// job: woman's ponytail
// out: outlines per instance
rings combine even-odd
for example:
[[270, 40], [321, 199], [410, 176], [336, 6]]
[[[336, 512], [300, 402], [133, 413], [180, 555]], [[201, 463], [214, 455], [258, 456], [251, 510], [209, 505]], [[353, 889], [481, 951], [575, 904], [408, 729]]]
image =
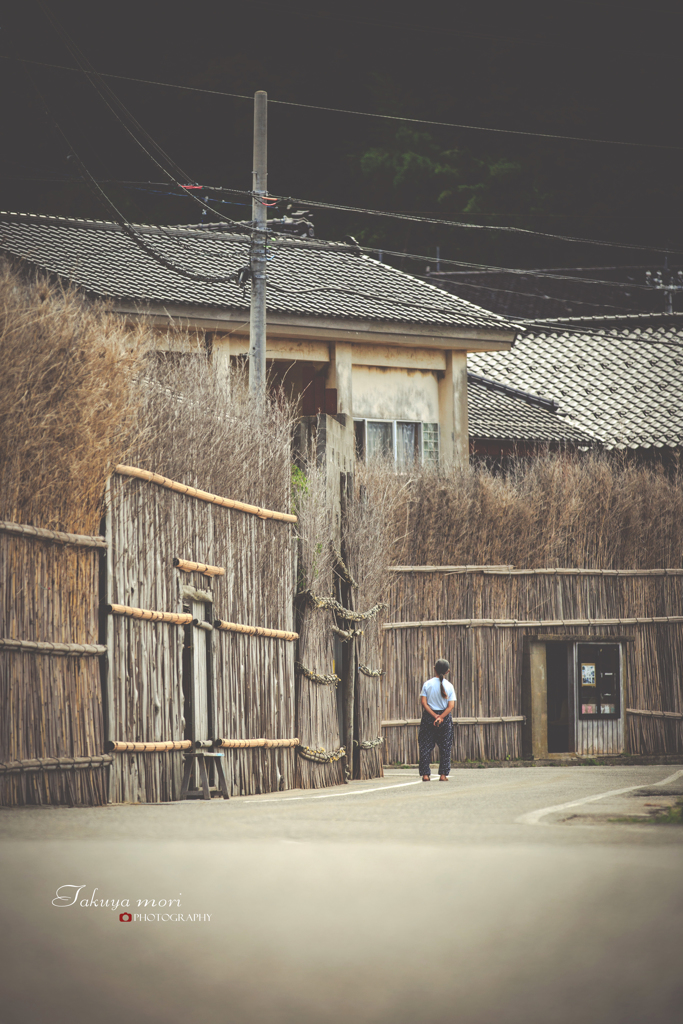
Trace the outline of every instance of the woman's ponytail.
[[450, 665], [448, 661], [444, 659], [438, 659], [435, 665], [435, 674], [439, 677], [441, 694], [443, 699], [447, 699], [447, 694], [443, 682], [444, 675], [450, 670]]

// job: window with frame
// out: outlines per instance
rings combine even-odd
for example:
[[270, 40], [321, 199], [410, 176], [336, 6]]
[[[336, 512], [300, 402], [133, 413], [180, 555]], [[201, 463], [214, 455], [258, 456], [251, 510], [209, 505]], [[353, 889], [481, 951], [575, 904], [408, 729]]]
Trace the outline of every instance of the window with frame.
[[394, 461], [397, 469], [405, 470], [415, 463], [438, 464], [439, 458], [439, 423], [425, 423], [418, 421], [384, 420], [363, 419], [354, 421], [357, 457], [362, 459], [387, 458]]
[[620, 644], [577, 644], [577, 675], [578, 709], [579, 717], [583, 719], [619, 718], [621, 714], [620, 699], [621, 684], [620, 677]]

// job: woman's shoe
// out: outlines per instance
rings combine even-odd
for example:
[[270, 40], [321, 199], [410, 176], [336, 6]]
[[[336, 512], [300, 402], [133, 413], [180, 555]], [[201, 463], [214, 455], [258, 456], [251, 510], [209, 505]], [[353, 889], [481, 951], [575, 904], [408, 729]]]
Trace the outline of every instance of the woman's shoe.
[[430, 782], [431, 780], [430, 776], [428, 775], [426, 775], [422, 777], [422, 781], [425, 782]]
[[448, 782], [449, 780], [448, 776], [442, 775], [441, 774], [439, 781], [444, 782]]

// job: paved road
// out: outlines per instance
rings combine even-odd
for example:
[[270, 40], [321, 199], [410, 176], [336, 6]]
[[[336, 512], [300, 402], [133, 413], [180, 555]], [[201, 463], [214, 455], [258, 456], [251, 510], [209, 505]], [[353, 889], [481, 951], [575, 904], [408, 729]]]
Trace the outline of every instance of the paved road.
[[[382, 780], [325, 791], [149, 807], [129, 806], [87, 810], [31, 808], [0, 811], [4, 920], [0, 948], [4, 978], [3, 1024], [49, 1019], [52, 1024], [198, 1021], [209, 1014], [218, 1021], [325, 1022], [411, 1022], [441, 1019], [467, 1024], [677, 1024], [683, 1017], [681, 954], [683, 935], [683, 828], [612, 822], [610, 818], [647, 813], [646, 804], [668, 804], [683, 790], [683, 770], [674, 766], [609, 768], [580, 767], [454, 771], [448, 784], [418, 782], [410, 771], [392, 771]], [[92, 904], [94, 899], [128, 900], [141, 921], [119, 922], [121, 910]], [[74, 894], [81, 885], [77, 903], [52, 906], [52, 899]], [[150, 904], [179, 899], [181, 908]]]

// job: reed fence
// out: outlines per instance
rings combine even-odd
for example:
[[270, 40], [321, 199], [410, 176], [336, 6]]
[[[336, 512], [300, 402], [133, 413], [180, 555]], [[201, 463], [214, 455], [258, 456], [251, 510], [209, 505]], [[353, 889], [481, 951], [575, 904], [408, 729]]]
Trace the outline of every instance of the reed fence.
[[[546, 637], [552, 628], [553, 639], [621, 638], [626, 624], [635, 642], [624, 644], [623, 680], [626, 705], [634, 710], [682, 712], [683, 622], [683, 578], [680, 570], [529, 570], [511, 571], [505, 568], [444, 566], [396, 572], [389, 615], [392, 621], [384, 624], [384, 659], [387, 677], [382, 716], [384, 721], [413, 720], [413, 724], [384, 726], [387, 762], [416, 763], [420, 684], [432, 675], [435, 659], [445, 656], [453, 666], [451, 675], [458, 699], [454, 716], [479, 721], [455, 725], [453, 760], [496, 760], [521, 757], [522, 679], [523, 637]], [[679, 718], [627, 714], [627, 749], [635, 754], [678, 753], [682, 751], [683, 731]], [[518, 721], [481, 722], [486, 718], [511, 719]]]
[[[294, 674], [293, 625], [293, 546], [289, 525], [243, 503], [209, 500], [199, 488], [167, 487], [167, 480], [128, 472], [113, 475], [109, 494], [111, 555], [108, 603], [117, 614], [110, 616], [110, 720], [119, 732], [108, 738], [130, 744], [207, 739], [214, 734], [242, 741], [259, 736], [276, 740], [294, 735]], [[177, 749], [167, 752], [130, 751], [116, 756], [112, 794], [113, 800], [156, 801], [179, 799], [182, 782], [182, 752]], [[224, 764], [231, 794], [267, 792], [294, 786], [296, 750], [281, 747], [252, 749], [246, 746], [229, 748]], [[224, 568], [224, 573], [205, 574], [206, 566]], [[192, 721], [186, 719], [188, 703], [195, 704]]]
[[106, 802], [109, 758], [102, 758], [104, 741], [100, 678], [100, 657], [107, 649], [99, 643], [98, 576], [102, 538], [70, 534], [3, 522], [0, 526], [0, 706], [3, 710], [0, 726], [0, 805], [11, 806], [22, 804], [59, 804], [98, 805]]

